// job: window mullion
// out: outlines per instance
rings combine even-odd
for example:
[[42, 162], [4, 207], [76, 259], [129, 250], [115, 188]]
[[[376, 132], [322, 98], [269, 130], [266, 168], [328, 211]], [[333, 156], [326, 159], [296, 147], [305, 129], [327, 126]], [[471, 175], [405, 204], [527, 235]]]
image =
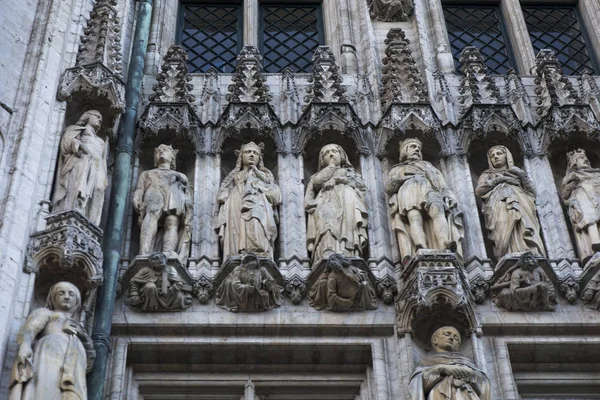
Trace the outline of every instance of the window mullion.
[[243, 32], [243, 41], [244, 45], [248, 45], [259, 46], [258, 39], [259, 15], [259, 0], [244, 0], [243, 5], [243, 10], [244, 18], [243, 23], [244, 27]]

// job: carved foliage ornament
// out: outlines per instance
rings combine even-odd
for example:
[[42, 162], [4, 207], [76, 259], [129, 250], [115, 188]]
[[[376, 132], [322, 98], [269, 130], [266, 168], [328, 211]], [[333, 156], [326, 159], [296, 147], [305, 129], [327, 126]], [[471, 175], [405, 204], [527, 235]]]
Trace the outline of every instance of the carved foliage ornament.
[[327, 46], [319, 46], [316, 51], [312, 59], [313, 65], [313, 71], [312, 75], [309, 79], [309, 85], [307, 89], [307, 95], [304, 100], [309, 103], [314, 102], [347, 102], [345, 94], [346, 89], [342, 86], [342, 81], [336, 61], [331, 48]]
[[229, 93], [226, 98], [230, 102], [247, 102], [251, 103], [258, 102], [268, 102], [272, 98], [262, 70], [262, 57], [255, 46], [248, 45], [243, 47], [237, 58], [237, 63], [236, 70], [232, 78], [232, 83], [228, 89]]
[[153, 92], [149, 97], [150, 101], [156, 103], [194, 103], [195, 97], [190, 93], [193, 89], [193, 85], [189, 83], [192, 79], [188, 72], [187, 64], [188, 58], [184, 48], [178, 45], [172, 45], [168, 50], [164, 58], [161, 70], [156, 76], [157, 83], [153, 87]]

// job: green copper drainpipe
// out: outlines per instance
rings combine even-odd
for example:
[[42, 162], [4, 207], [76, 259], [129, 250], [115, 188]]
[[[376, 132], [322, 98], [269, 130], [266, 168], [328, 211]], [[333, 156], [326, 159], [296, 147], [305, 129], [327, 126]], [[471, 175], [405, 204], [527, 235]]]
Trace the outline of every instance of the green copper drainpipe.
[[115, 301], [119, 266], [120, 262], [126, 212], [128, 208], [127, 200], [131, 185], [133, 146], [136, 129], [137, 110], [141, 97], [141, 90], [144, 71], [144, 66], [152, 12], [152, 0], [140, 0], [131, 58], [129, 66], [126, 90], [126, 109], [119, 130], [116, 152], [108, 216], [103, 245], [104, 258], [103, 262], [104, 280], [103, 284], [99, 289], [95, 312], [95, 321], [92, 337], [96, 353], [96, 357], [92, 371], [87, 375], [88, 393], [88, 400], [102, 400], [110, 346], [109, 341], [111, 330], [112, 317]]

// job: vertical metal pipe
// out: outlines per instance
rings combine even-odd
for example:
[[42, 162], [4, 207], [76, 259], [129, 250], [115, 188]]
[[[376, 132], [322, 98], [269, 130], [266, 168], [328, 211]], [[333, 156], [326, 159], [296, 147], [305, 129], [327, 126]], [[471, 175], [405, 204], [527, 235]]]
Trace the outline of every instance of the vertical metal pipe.
[[111, 331], [112, 315], [114, 308], [119, 265], [127, 207], [127, 200], [131, 184], [133, 149], [138, 106], [140, 101], [146, 51], [150, 27], [152, 11], [152, 0], [140, 0], [136, 26], [127, 82], [126, 95], [126, 110], [120, 126], [116, 150], [114, 171], [109, 206], [108, 218], [103, 245], [104, 257], [103, 262], [104, 282], [99, 290], [95, 313], [95, 323], [92, 337], [96, 353], [96, 357], [92, 371], [88, 374], [88, 400], [102, 400], [108, 359], [110, 348], [109, 340]]

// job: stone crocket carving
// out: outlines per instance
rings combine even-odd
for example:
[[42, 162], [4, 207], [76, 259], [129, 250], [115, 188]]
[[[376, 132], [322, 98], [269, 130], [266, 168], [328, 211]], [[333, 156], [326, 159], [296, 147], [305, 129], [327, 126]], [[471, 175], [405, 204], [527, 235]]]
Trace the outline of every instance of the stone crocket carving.
[[155, 168], [141, 173], [133, 197], [133, 204], [139, 214], [140, 234], [140, 255], [147, 255], [157, 252], [163, 252], [169, 257], [177, 257], [184, 266], [186, 263], [189, 251], [192, 212], [191, 189], [187, 177], [182, 173], [175, 171], [175, 160], [177, 151], [168, 145], [161, 144], [154, 150], [154, 158]]
[[45, 308], [38, 308], [31, 313], [17, 336], [18, 350], [11, 374], [9, 400], [35, 400], [56, 399], [87, 400], [86, 374], [91, 368], [95, 354], [92, 341], [79, 322], [82, 302], [80, 293], [76, 286], [68, 282], [58, 282], [50, 288]]
[[367, 232], [368, 217], [366, 199], [366, 187], [361, 176], [348, 161], [348, 157], [342, 147], [336, 144], [328, 144], [321, 149], [319, 155], [319, 171], [310, 178], [305, 197], [305, 208], [308, 214], [307, 231], [307, 247], [312, 256], [313, 266], [333, 253], [340, 253], [349, 257], [362, 257], [363, 249], [368, 245]]
[[104, 199], [104, 193], [107, 186], [106, 142], [97, 136], [102, 123], [102, 116], [99, 111], [91, 110], [82, 114], [78, 122], [66, 128], [60, 143], [60, 158], [53, 201], [53, 212], [57, 213], [67, 211], [76, 210], [80, 212], [94, 224], [99, 226]]
[[400, 164], [393, 167], [389, 174], [389, 179], [385, 189], [390, 198], [389, 202], [392, 218], [392, 226], [396, 234], [402, 258], [406, 259], [412, 257], [418, 249], [448, 249], [462, 256], [462, 249], [460, 243], [464, 235], [461, 213], [458, 212], [456, 198], [447, 185], [442, 173], [422, 157], [422, 144], [420, 140], [413, 138], [402, 142], [400, 146]]
[[410, 386], [412, 400], [491, 400], [490, 382], [486, 374], [477, 367], [474, 362], [458, 352], [461, 344], [461, 336], [456, 328], [449, 326], [438, 328], [432, 335], [431, 343], [435, 353], [426, 357], [422, 362], [422, 366], [417, 368], [411, 377]]

